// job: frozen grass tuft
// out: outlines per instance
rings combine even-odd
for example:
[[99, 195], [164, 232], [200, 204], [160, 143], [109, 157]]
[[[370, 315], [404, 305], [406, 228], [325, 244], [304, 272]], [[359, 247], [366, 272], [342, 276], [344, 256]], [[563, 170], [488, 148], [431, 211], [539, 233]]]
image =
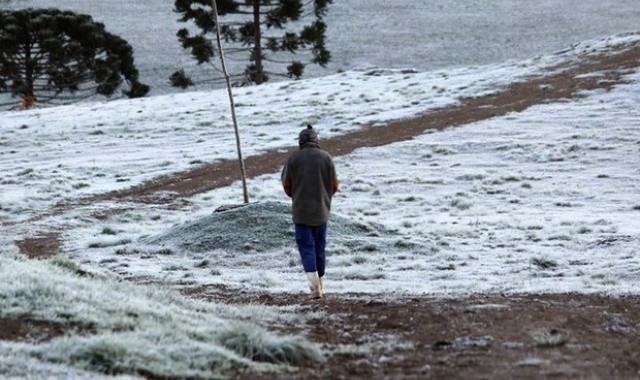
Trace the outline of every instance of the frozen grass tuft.
[[73, 274], [80, 276], [95, 276], [95, 274], [82, 268], [80, 265], [66, 257], [57, 256], [50, 260], [52, 264], [58, 267], [66, 270]]
[[77, 273], [81, 272], [80, 266], [76, 263], [72, 261], [67, 258], [60, 257], [56, 257], [51, 260], [51, 264], [58, 266], [58, 267], [66, 269], [73, 273]]
[[131, 243], [131, 239], [124, 238], [124, 239], [107, 240], [107, 239], [99, 241], [95, 241], [88, 244], [88, 248], [96, 249], [99, 248], [105, 248], [110, 247], [119, 246]]
[[549, 269], [556, 268], [559, 264], [554, 260], [543, 257], [536, 257], [531, 259], [531, 263], [537, 267], [541, 269]]
[[469, 200], [461, 197], [457, 196], [450, 200], [450, 205], [460, 210], [466, 210], [470, 209], [473, 205], [472, 201]]
[[355, 271], [350, 273], [345, 274], [344, 278], [347, 280], [368, 281], [369, 280], [381, 280], [386, 278], [386, 275], [383, 273], [376, 273], [370, 272], [364, 273], [359, 271]]
[[251, 362], [218, 345], [213, 341], [200, 341], [172, 333], [157, 330], [144, 332], [109, 333], [88, 337], [69, 337], [54, 340], [47, 344], [25, 349], [30, 355], [55, 363], [66, 364], [79, 369], [110, 375], [124, 374], [141, 375], [147, 377], [222, 377], [224, 371], [234, 367], [259, 369], [266, 370], [266, 366], [260, 364], [253, 366]]
[[221, 333], [217, 338], [224, 347], [244, 357], [254, 361], [278, 364], [286, 364], [300, 366], [324, 361], [323, 355], [318, 345], [311, 343], [304, 339], [297, 337], [276, 337], [257, 330], [244, 324], [236, 324], [233, 328]]
[[46, 362], [28, 356], [16, 348], [14, 344], [0, 342], [0, 378], [7, 379], [40, 379], [55, 380], [84, 379], [101, 380], [105, 379], [114, 380], [124, 380], [139, 379], [139, 377], [125, 376], [115, 376], [103, 375], [69, 367], [65, 365]]
[[432, 152], [435, 154], [446, 155], [453, 155], [458, 153], [456, 150], [450, 147], [444, 146], [437, 146], [432, 148]]
[[103, 228], [101, 233], [107, 235], [117, 235], [117, 231], [116, 231], [112, 228], [108, 226], [103, 227]]
[[355, 345], [351, 344], [345, 345], [341, 344], [334, 347], [331, 351], [331, 356], [343, 356], [356, 358], [357, 357], [366, 357], [372, 353], [372, 347], [368, 345]]
[[537, 347], [557, 347], [565, 345], [569, 340], [569, 334], [565, 331], [553, 328], [548, 331], [539, 331], [535, 332], [532, 337]]

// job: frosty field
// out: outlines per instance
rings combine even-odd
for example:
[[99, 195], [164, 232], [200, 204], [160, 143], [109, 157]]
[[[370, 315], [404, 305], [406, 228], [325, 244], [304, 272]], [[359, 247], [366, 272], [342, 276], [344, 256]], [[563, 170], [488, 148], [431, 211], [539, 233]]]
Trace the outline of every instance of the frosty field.
[[[328, 285], [331, 292], [385, 292], [440, 294], [479, 292], [635, 292], [639, 270], [635, 251], [638, 244], [637, 152], [638, 144], [637, 74], [627, 74], [627, 83], [608, 93], [593, 92], [576, 101], [536, 106], [523, 112], [415, 138], [411, 141], [358, 151], [335, 159], [343, 187], [335, 198], [333, 212], [351, 223], [377, 224], [394, 233], [387, 245], [401, 247], [390, 250], [373, 241], [354, 244], [330, 242]], [[222, 91], [215, 91], [44, 109], [2, 114], [3, 186], [0, 213], [5, 227], [4, 246], [8, 250], [16, 239], [47, 229], [64, 230], [64, 252], [83, 265], [97, 266], [127, 277], [150, 277], [172, 282], [216, 283], [279, 292], [298, 292], [305, 289], [296, 260], [293, 240], [276, 249], [256, 250], [264, 244], [241, 228], [232, 231], [247, 241], [241, 255], [213, 248], [206, 252], [183, 251], [164, 241], [171, 254], [153, 255], [160, 248], [137, 246], [145, 236], [161, 234], [171, 227], [204, 218], [219, 206], [242, 201], [238, 184], [175, 202], [168, 207], [131, 203], [130, 210], [101, 223], [89, 216], [115, 206], [105, 202], [77, 208], [61, 215], [45, 215], [48, 209], [65, 200], [127, 187], [204, 162], [234, 158], [235, 151]], [[379, 124], [455, 103], [459, 98], [487, 94], [508, 83], [573, 60], [585, 53], [604, 52], [613, 45], [637, 41], [637, 34], [579, 44], [561, 53], [527, 61], [477, 68], [421, 73], [410, 71], [354, 71], [323, 78], [237, 90], [237, 101], [246, 155], [253, 155], [268, 149], [290, 146], [301, 126], [311, 121], [324, 137], [339, 135], [365, 124]], [[287, 202], [276, 173], [249, 180], [250, 197], [254, 201]], [[330, 225], [338, 234], [342, 225]], [[198, 268], [203, 259], [212, 263]]]
[[[31, 334], [26, 341], [1, 341], [0, 376], [15, 377], [92, 378], [96, 373], [127, 376], [220, 376], [230, 368], [281, 372], [309, 362], [318, 363], [340, 354], [365, 355], [380, 344], [410, 350], [392, 336], [357, 346], [319, 346], [298, 335], [278, 335], [268, 330], [319, 320], [325, 315], [295, 306], [230, 305], [187, 298], [175, 290], [187, 287], [225, 287], [239, 294], [298, 295], [308, 292], [287, 221], [289, 201], [280, 188], [279, 171], [249, 180], [251, 206], [216, 214], [218, 206], [242, 202], [240, 183], [167, 203], [145, 203], [128, 200], [97, 202], [56, 211], [59, 204], [132, 186], [205, 163], [236, 158], [224, 91], [199, 92], [156, 96], [145, 99], [89, 103], [0, 114], [0, 224], [0, 278], [0, 320], [29, 318], [77, 328], [75, 332], [45, 340]], [[411, 140], [334, 157], [342, 188], [334, 199], [329, 231], [327, 293], [334, 296], [394, 299], [404, 296], [462, 297], [472, 295], [561, 293], [639, 296], [640, 190], [640, 75], [636, 69], [624, 72], [623, 82], [612, 89], [585, 92], [581, 98], [534, 106], [524, 111], [419, 136]], [[294, 145], [298, 130], [309, 121], [319, 129], [321, 139], [342, 135], [367, 125], [378, 126], [460, 103], [460, 99], [496, 93], [504, 86], [537, 75], [546, 75], [586, 57], [640, 44], [640, 35], [631, 33], [583, 42], [535, 59], [464, 68], [429, 71], [390, 69], [356, 70], [302, 81], [236, 89], [236, 99], [245, 155], [249, 156]], [[43, 260], [30, 260], [20, 253], [15, 241], [51, 231], [62, 234], [61, 255]], [[231, 215], [242, 215], [239, 222], [230, 223]], [[603, 82], [606, 73], [592, 73]]]

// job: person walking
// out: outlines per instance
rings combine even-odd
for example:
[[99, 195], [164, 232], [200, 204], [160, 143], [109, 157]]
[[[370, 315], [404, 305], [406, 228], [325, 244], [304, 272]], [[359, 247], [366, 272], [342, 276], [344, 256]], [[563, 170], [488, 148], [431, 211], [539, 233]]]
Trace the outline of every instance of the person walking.
[[320, 148], [317, 133], [310, 124], [307, 128], [301, 131], [298, 138], [299, 149], [290, 155], [282, 171], [281, 179], [284, 191], [292, 200], [292, 218], [295, 225], [295, 237], [304, 270], [309, 280], [312, 298], [322, 298], [324, 294], [324, 279], [326, 259], [325, 251], [327, 232], [327, 222], [329, 218], [332, 198], [338, 189], [339, 184], [334, 164], [331, 155]]

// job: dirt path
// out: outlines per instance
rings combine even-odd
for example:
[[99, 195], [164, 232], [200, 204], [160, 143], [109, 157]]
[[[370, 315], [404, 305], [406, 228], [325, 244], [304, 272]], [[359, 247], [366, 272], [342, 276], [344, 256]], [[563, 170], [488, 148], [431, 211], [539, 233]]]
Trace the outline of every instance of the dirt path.
[[330, 357], [324, 364], [299, 369], [290, 375], [264, 375], [241, 373], [236, 378], [271, 379], [537, 379], [545, 378], [568, 379], [640, 379], [640, 354], [637, 349], [640, 336], [640, 298], [636, 296], [618, 297], [573, 294], [541, 295], [476, 295], [458, 299], [433, 298], [421, 296], [391, 299], [373, 295], [331, 296], [319, 301], [309, 300], [306, 295], [281, 295], [259, 294], [217, 287], [199, 287], [183, 290], [186, 295], [219, 303], [281, 305], [302, 305], [305, 310], [325, 313], [326, 317], [303, 326], [293, 325], [282, 327], [280, 332], [306, 335], [311, 340], [333, 348], [340, 345], [368, 348], [364, 351], [348, 350]]
[[[406, 298], [393, 298], [376, 295], [350, 295], [332, 296], [330, 292], [324, 300], [310, 300], [307, 295], [267, 294], [214, 286], [201, 286], [182, 290], [186, 296], [217, 303], [263, 305], [299, 305], [305, 311], [320, 313], [323, 317], [301, 324], [279, 325], [275, 333], [301, 335], [323, 346], [327, 351], [326, 362], [296, 369], [287, 374], [265, 374], [244, 372], [237, 368], [231, 379], [367, 379], [640, 379], [640, 353], [637, 348], [640, 340], [640, 296], [611, 297], [600, 295], [567, 294], [527, 295], [475, 295], [458, 299], [448, 299], [417, 296]], [[0, 340], [40, 343], [68, 334], [90, 335], [96, 333], [94, 327], [24, 318], [0, 318]]]

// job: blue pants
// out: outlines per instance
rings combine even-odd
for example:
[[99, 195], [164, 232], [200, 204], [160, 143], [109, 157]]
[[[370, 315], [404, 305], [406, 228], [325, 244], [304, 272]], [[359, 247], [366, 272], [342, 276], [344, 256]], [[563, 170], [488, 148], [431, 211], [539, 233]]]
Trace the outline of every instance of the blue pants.
[[295, 224], [295, 237], [302, 263], [305, 272], [317, 272], [320, 277], [324, 276], [326, 259], [325, 252], [327, 226], [326, 224], [316, 227], [299, 224]]

